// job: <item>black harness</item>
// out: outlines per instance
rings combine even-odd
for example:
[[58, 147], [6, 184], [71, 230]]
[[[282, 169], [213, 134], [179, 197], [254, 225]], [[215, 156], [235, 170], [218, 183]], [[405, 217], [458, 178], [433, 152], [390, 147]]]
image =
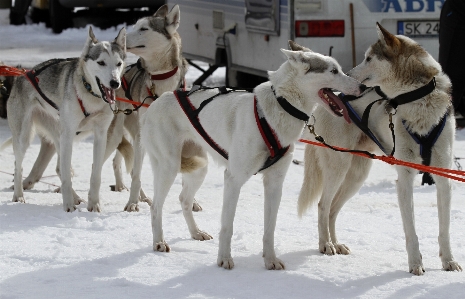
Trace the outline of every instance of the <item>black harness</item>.
[[[193, 126], [197, 131], [211, 147], [228, 161], [228, 153], [212, 139], [204, 129], [199, 120], [199, 114], [204, 107], [214, 99], [219, 96], [232, 92], [241, 91], [243, 92], [248, 90], [221, 87], [217, 88], [219, 93], [203, 101], [197, 109], [192, 104], [189, 98], [190, 95], [199, 90], [213, 89], [214, 88], [206, 87], [194, 86], [191, 91], [177, 90], [174, 93], [181, 107]], [[273, 165], [281, 159], [287, 152], [290, 147], [290, 145], [283, 147], [281, 144], [274, 131], [266, 120], [255, 96], [254, 97], [254, 113], [257, 125], [257, 126], [270, 153], [270, 155], [258, 171], [259, 172]], [[298, 115], [302, 117], [302, 112], [294, 107], [286, 100], [282, 97], [277, 97], [277, 99], [280, 104], [287, 112], [291, 111], [296, 115], [290, 114], [294, 116]], [[309, 117], [305, 114], [307, 121]]]
[[[43, 64], [40, 68], [30, 70], [25, 73], [26, 78], [28, 79], [43, 99], [47, 103], [58, 111], [60, 110], [55, 102], [48, 98], [42, 90], [39, 85], [39, 75], [46, 69], [54, 65], [64, 62], [74, 61], [79, 58], [69, 58], [61, 59], [55, 58], [57, 59], [52, 59], [45, 62]], [[78, 96], [79, 105], [85, 117], [89, 116], [82, 103], [82, 101]]]
[[[431, 93], [435, 88], [436, 86], [435, 77], [427, 84], [417, 89], [400, 95], [390, 100], [381, 90], [378, 86], [374, 87], [375, 90], [381, 98], [369, 104], [365, 109], [362, 118], [358, 115], [350, 104], [350, 102], [359, 98], [358, 97], [340, 94], [340, 98], [346, 107], [351, 119], [368, 137], [378, 145], [383, 152], [387, 154], [386, 150], [382, 146], [378, 140], [368, 127], [368, 121], [370, 110], [375, 103], [382, 100], [388, 101], [388, 105], [395, 109], [400, 105], [406, 104], [415, 101], [424, 97]], [[413, 132], [406, 126], [406, 121], [402, 120], [403, 125], [407, 131], [420, 147], [420, 153], [423, 165], [429, 166], [431, 161], [432, 148], [442, 132], [445, 125], [448, 113], [446, 112], [438, 124], [432, 127], [429, 133], [423, 136]], [[429, 173], [423, 173], [422, 181], [422, 185], [426, 183], [429, 185], [434, 184], [434, 180]], [[393, 137], [394, 143], [394, 147], [391, 153], [391, 157], [394, 153], [395, 147], [395, 140]]]

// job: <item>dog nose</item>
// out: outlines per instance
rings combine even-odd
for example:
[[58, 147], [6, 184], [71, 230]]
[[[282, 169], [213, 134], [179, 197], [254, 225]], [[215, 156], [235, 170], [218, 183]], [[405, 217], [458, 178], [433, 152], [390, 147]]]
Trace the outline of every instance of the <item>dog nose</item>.
[[361, 84], [360, 87], [360, 92], [363, 93], [367, 88], [367, 86], [363, 84]]
[[115, 80], [111, 80], [110, 83], [110, 87], [114, 89], [116, 89], [120, 86], [119, 82]]

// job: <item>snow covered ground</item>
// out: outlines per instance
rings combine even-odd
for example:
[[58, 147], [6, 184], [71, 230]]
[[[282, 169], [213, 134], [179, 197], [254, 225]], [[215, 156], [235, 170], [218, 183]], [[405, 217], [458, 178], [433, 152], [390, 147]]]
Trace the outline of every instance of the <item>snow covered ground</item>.
[[[42, 182], [37, 183], [33, 190], [25, 191], [26, 204], [12, 203], [12, 174], [14, 162], [13, 150], [9, 148], [0, 153], [0, 298], [261, 298], [463, 298], [465, 293], [465, 272], [446, 272], [441, 270], [437, 240], [438, 228], [435, 186], [420, 186], [420, 175], [415, 183], [416, 225], [426, 272], [421, 278], [409, 274], [404, 235], [397, 202], [395, 185], [396, 175], [393, 167], [376, 161], [361, 191], [344, 207], [338, 219], [338, 238], [352, 249], [351, 255], [324, 256], [318, 252], [317, 213], [315, 207], [300, 220], [297, 216], [296, 202], [302, 181], [303, 167], [292, 164], [286, 178], [275, 236], [277, 254], [286, 264], [286, 271], [265, 271], [262, 254], [263, 214], [263, 195], [260, 175], [256, 175], [243, 187], [236, 214], [232, 250], [236, 266], [231, 272], [216, 265], [222, 196], [223, 170], [211, 163], [207, 177], [197, 196], [204, 210], [194, 215], [199, 227], [214, 236], [214, 240], [201, 242], [190, 239], [177, 198], [181, 188], [180, 177], [176, 179], [164, 206], [164, 232], [172, 251], [168, 253], [153, 253], [149, 206], [142, 204], [139, 213], [122, 212], [129, 192], [113, 193], [108, 186], [114, 183], [111, 159], [104, 164], [101, 193], [103, 213], [89, 213], [83, 203], [75, 213], [63, 212], [61, 195], [53, 192], [60, 180], [55, 176], [55, 159], [49, 166]], [[43, 25], [7, 26], [7, 12], [0, 10], [0, 59], [9, 65], [28, 67], [49, 58], [79, 56], [86, 37], [86, 29], [71, 29], [57, 36]], [[451, 217], [451, 245], [456, 259], [465, 267], [465, 184], [454, 181]], [[73, 186], [81, 197], [87, 197], [92, 159], [92, 137], [74, 146], [72, 164], [75, 171]], [[24, 174], [28, 174], [39, 151], [37, 139], [29, 149], [23, 164]], [[149, 196], [153, 194], [151, 168], [146, 158], [142, 176], [143, 187]], [[454, 154], [465, 158], [465, 129], [457, 133]], [[106, 30], [94, 29], [97, 38], [108, 41], [116, 36], [119, 28]], [[11, 136], [7, 121], [2, 119], [0, 123], [0, 143]], [[207, 84], [220, 85], [224, 80], [224, 69], [216, 72]], [[302, 160], [304, 145], [299, 143], [296, 147], [295, 157]], [[200, 73], [191, 67], [187, 78], [191, 83]], [[136, 61], [132, 55], [128, 62]], [[131, 181], [126, 174], [126, 184]]]

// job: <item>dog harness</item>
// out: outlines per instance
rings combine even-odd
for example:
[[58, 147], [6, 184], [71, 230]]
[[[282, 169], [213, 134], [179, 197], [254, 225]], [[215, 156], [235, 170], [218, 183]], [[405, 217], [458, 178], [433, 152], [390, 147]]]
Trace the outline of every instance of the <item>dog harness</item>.
[[[28, 80], [45, 101], [51, 106], [59, 112], [59, 107], [49, 98], [45, 95], [39, 86], [39, 77], [40, 73], [49, 67], [63, 62], [68, 62], [73, 61], [79, 58], [68, 58], [66, 59], [52, 59], [44, 63], [41, 67], [37, 69], [33, 69], [26, 72], [25, 75]], [[82, 111], [85, 117], [91, 115], [86, 111], [82, 101], [76, 93], [77, 98]], [[86, 82], [89, 87], [83, 76], [83, 82], [87, 90]], [[100, 97], [93, 93], [91, 93], [95, 96]]]
[[[415, 101], [424, 97], [431, 93], [435, 88], [436, 86], [435, 77], [427, 84], [417, 89], [400, 95], [390, 100], [381, 90], [379, 86], [374, 87], [375, 90], [381, 98], [369, 104], [364, 111], [362, 118], [361, 119], [350, 104], [350, 102], [361, 97], [358, 97], [340, 94], [339, 96], [346, 107], [351, 119], [368, 137], [378, 145], [383, 152], [387, 154], [386, 150], [382, 146], [378, 140], [368, 127], [368, 121], [370, 110], [375, 103], [382, 100], [387, 100], [390, 106], [395, 109], [400, 105], [406, 104]], [[445, 125], [448, 113], [446, 112], [437, 125], [433, 126], [428, 134], [422, 136], [409, 130], [404, 119], [402, 122], [405, 128], [410, 135], [420, 147], [420, 154], [422, 158], [422, 165], [430, 166], [432, 149], [439, 136], [442, 132]], [[426, 183], [429, 185], [434, 184], [434, 180], [429, 173], [423, 173], [422, 181], [422, 185]], [[392, 154], [394, 153], [394, 148]]]
[[[129, 66], [126, 71], [122, 78], [122, 87], [125, 93], [125, 97], [130, 100], [133, 100], [131, 93], [131, 88], [132, 90], [133, 83], [138, 76], [140, 72], [145, 71], [145, 70], [142, 66], [140, 58], [136, 63]], [[172, 70], [163, 74], [150, 75], [150, 79], [153, 81], [160, 81], [165, 80], [170, 78], [176, 74], [178, 70], [178, 65]], [[158, 99], [158, 95], [154, 94], [151, 89], [147, 87], [147, 92], [150, 98], [154, 100]], [[185, 80], [183, 77], [178, 84], [178, 86], [176, 89], [180, 88], [184, 90], [185, 86]], [[131, 74], [129, 73], [134, 72], [128, 83], [125, 76]], [[134, 109], [138, 109], [141, 107], [133, 104]]]
[[[203, 101], [197, 109], [194, 107], [189, 98], [190, 95], [199, 90], [212, 89], [214, 88], [195, 86], [190, 91], [180, 90], [173, 91], [181, 107], [192, 125], [210, 146], [223, 157], [228, 161], [228, 153], [212, 139], [204, 129], [199, 120], [199, 114], [204, 107], [214, 99], [219, 96], [235, 91], [248, 91], [246, 90], [239, 90], [223, 87], [218, 87], [219, 93]], [[259, 105], [255, 95], [254, 96], [254, 113], [258, 129], [270, 153], [270, 155], [258, 171], [259, 172], [271, 166], [280, 160], [287, 152], [290, 146], [283, 147], [279, 141], [275, 133], [266, 120]]]

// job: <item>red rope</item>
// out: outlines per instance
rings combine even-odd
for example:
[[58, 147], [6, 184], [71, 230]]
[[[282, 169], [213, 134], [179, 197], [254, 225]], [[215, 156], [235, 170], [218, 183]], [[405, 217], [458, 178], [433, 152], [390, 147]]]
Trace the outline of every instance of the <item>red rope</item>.
[[[454, 170], [437, 167], [424, 165], [405, 161], [399, 160], [391, 156], [380, 156], [376, 155], [370, 156], [364, 153], [360, 152], [349, 152], [352, 154], [360, 156], [367, 158], [377, 159], [392, 165], [399, 165], [408, 167], [440, 176], [463, 182], [465, 182], [465, 171]], [[304, 143], [323, 147], [328, 148], [324, 144], [317, 142], [304, 139], [299, 139], [299, 141]], [[335, 146], [331, 146], [336, 149], [341, 150], [348, 150], [343, 148]]]
[[[128, 99], [116, 97], [115, 99], [119, 101], [124, 102], [138, 106], [142, 103], [134, 101]], [[143, 107], [148, 107], [151, 105], [143, 103], [145, 104], [142, 104]]]

